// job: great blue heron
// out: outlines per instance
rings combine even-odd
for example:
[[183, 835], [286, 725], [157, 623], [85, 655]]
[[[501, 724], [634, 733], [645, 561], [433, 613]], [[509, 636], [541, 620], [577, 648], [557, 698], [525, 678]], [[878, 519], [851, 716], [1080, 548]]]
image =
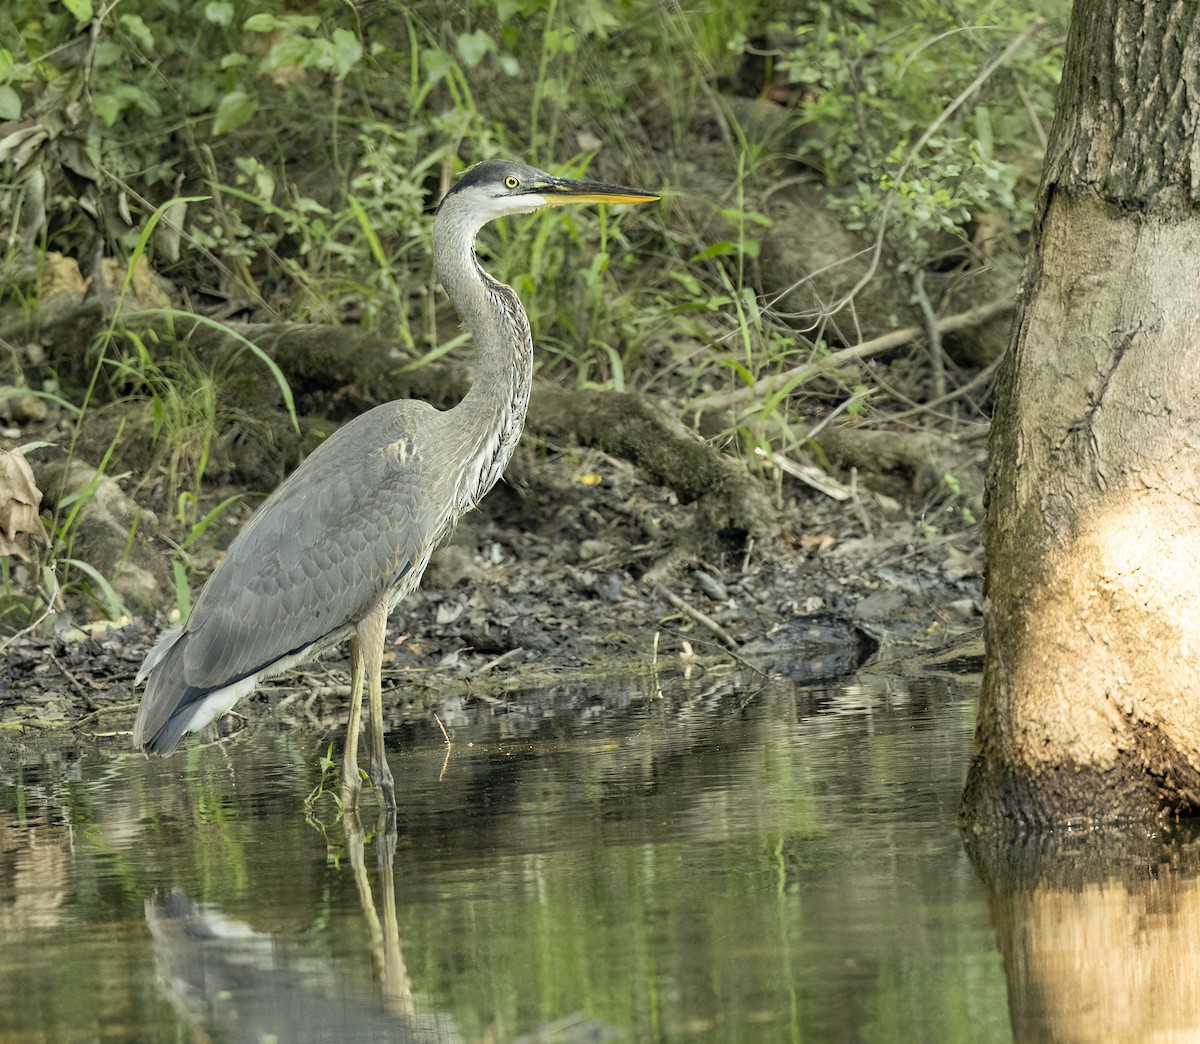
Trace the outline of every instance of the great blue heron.
[[434, 260], [443, 285], [476, 345], [477, 363], [473, 384], [460, 404], [443, 412], [421, 401], [395, 401], [370, 409], [334, 433], [277, 489], [240, 532], [198, 596], [185, 626], [167, 631], [147, 655], [136, 682], [148, 681], [133, 727], [133, 743], [142, 750], [164, 756], [172, 753], [185, 733], [203, 728], [253, 690], [258, 682], [350, 638], [351, 700], [341, 782], [351, 804], [356, 804], [362, 778], [357, 761], [363, 682], [368, 681], [370, 716], [370, 774], [388, 808], [395, 808], [394, 783], [384, 755], [381, 672], [387, 618], [394, 605], [416, 587], [439, 540], [498, 481], [521, 435], [531, 388], [533, 357], [529, 320], [515, 292], [486, 273], [476, 259], [475, 239], [482, 226], [495, 219], [566, 203], [634, 203], [658, 200], [659, 195], [635, 189], [557, 177], [523, 164], [496, 160], [477, 164], [460, 179], [439, 204], [433, 232]]

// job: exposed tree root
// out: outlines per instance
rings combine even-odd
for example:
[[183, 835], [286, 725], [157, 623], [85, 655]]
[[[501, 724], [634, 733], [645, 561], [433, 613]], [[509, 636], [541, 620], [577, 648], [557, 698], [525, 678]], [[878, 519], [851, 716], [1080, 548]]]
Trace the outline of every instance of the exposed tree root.
[[[300, 415], [342, 421], [379, 402], [417, 396], [444, 408], [460, 399], [469, 385], [469, 368], [441, 361], [406, 371], [405, 360], [386, 337], [351, 327], [292, 324], [231, 324], [226, 331], [176, 316], [168, 320], [160, 311], [124, 315], [124, 329], [137, 331], [146, 342], [151, 331], [160, 346], [181, 345], [206, 367], [222, 374], [223, 404], [261, 418], [265, 407], [283, 408], [282, 394], [266, 367], [247, 349], [241, 337], [254, 343], [279, 366], [288, 379]], [[565, 390], [541, 381], [535, 388], [526, 429], [536, 436], [592, 446], [633, 463], [697, 510], [696, 533], [703, 545], [714, 542], [740, 544], [748, 535], [768, 529], [775, 514], [764, 490], [741, 462], [722, 453], [652, 402], [630, 393]], [[94, 307], [73, 317], [67, 308], [42, 325], [40, 338], [50, 360], [62, 359], [72, 378], [83, 384], [92, 370], [78, 344], [84, 328], [94, 334], [98, 324]], [[277, 446], [291, 460], [295, 447]], [[288, 436], [277, 428], [271, 434], [276, 441]]]

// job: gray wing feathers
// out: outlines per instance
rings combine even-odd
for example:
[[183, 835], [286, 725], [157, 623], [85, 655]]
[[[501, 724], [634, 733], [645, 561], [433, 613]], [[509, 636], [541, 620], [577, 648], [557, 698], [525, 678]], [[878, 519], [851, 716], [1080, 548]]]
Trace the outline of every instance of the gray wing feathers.
[[174, 645], [182, 631], [182, 627], [172, 627], [163, 633], [147, 655], [135, 678], [135, 686], [140, 685], [163, 659]]
[[200, 594], [185, 630], [166, 634], [149, 654], [139, 676], [151, 677], [135, 722], [135, 740], [156, 734], [182, 703], [262, 670], [274, 662], [343, 632], [377, 603], [407, 567], [423, 561], [425, 551], [441, 535], [452, 505], [439, 503], [437, 478], [426, 473], [428, 462], [416, 447], [418, 426], [427, 436], [441, 414], [422, 403], [390, 403], [360, 416], [330, 437], [269, 499], [238, 536]]

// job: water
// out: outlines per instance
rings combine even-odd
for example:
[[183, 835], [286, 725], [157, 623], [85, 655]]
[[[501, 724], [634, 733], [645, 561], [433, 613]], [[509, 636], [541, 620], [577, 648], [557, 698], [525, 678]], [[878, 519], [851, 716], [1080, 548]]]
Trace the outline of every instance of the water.
[[401, 803], [394, 855], [380, 834], [346, 835], [329, 798], [318, 800], [316, 823], [303, 814], [333, 730], [265, 722], [221, 744], [193, 745], [166, 762], [127, 755], [121, 736], [65, 749], [26, 743], [0, 764], [0, 1041], [213, 1040], [674, 1041], [1011, 1041], [1007, 983], [985, 892], [953, 822], [970, 746], [975, 694], [946, 680], [892, 681], [869, 677], [827, 690], [773, 688], [754, 693], [727, 681], [633, 680], [584, 699], [574, 692], [557, 714], [475, 707], [451, 715], [452, 749], [428, 716], [393, 717], [388, 746]]

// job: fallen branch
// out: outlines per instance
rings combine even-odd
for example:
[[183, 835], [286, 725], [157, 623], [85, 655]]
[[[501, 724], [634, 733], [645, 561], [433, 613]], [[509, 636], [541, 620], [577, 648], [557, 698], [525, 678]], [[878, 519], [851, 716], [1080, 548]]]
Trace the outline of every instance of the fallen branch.
[[[796, 386], [813, 377], [841, 365], [882, 354], [909, 343], [928, 331], [929, 327], [908, 326], [833, 353], [818, 361], [805, 363], [779, 374], [773, 374], [744, 387], [728, 392], [713, 394], [700, 399], [692, 406], [697, 413], [707, 410], [723, 409], [748, 400], [765, 398], [783, 388]], [[1013, 308], [1013, 298], [1006, 296], [961, 313], [943, 318], [936, 322], [937, 333], [944, 335], [979, 325]]]
[[604, 391], [571, 392], [539, 381], [531, 399], [528, 429], [544, 438], [573, 441], [598, 448], [611, 455], [629, 461], [655, 481], [672, 489], [682, 503], [696, 503], [702, 533], [707, 538], [717, 537], [741, 546], [747, 535], [769, 531], [775, 513], [761, 484], [740, 460], [723, 454], [650, 400], [636, 394]]
[[711, 617], [694, 607], [663, 585], [659, 584], [655, 587], [656, 592], [678, 610], [698, 624], [704, 627], [717, 637], [720, 642], [729, 650], [733, 651], [738, 648], [737, 643], [720, 624]]
[[[440, 361], [408, 370], [387, 336], [351, 327], [285, 323], [208, 325], [180, 316], [167, 323], [159, 313], [130, 313], [123, 318], [127, 329], [155, 333], [163, 356], [172, 346], [222, 375], [222, 402], [229, 411], [241, 409], [261, 420], [284, 408], [279, 389], [265, 365], [246, 364], [245, 343], [250, 340], [286, 374], [298, 413], [326, 431], [325, 418], [340, 421], [380, 402], [416, 396], [444, 408], [460, 400], [471, 384], [469, 367]], [[592, 446], [641, 468], [648, 478], [673, 490], [682, 503], [696, 504], [696, 532], [702, 544], [713, 539], [739, 547], [748, 534], [770, 532], [775, 512], [760, 481], [742, 463], [692, 432], [670, 411], [637, 394], [589, 390], [569, 390], [538, 381], [531, 402], [526, 430], [535, 437]], [[85, 385], [93, 365], [77, 347], [79, 326], [95, 320], [91, 311], [59, 311], [54, 329], [42, 331], [48, 357], [63, 371], [74, 364], [76, 382]], [[282, 425], [270, 432], [271, 465], [298, 457], [301, 437]], [[234, 449], [247, 452], [248, 459], [237, 458], [240, 475], [258, 474], [253, 441], [244, 439]]]

